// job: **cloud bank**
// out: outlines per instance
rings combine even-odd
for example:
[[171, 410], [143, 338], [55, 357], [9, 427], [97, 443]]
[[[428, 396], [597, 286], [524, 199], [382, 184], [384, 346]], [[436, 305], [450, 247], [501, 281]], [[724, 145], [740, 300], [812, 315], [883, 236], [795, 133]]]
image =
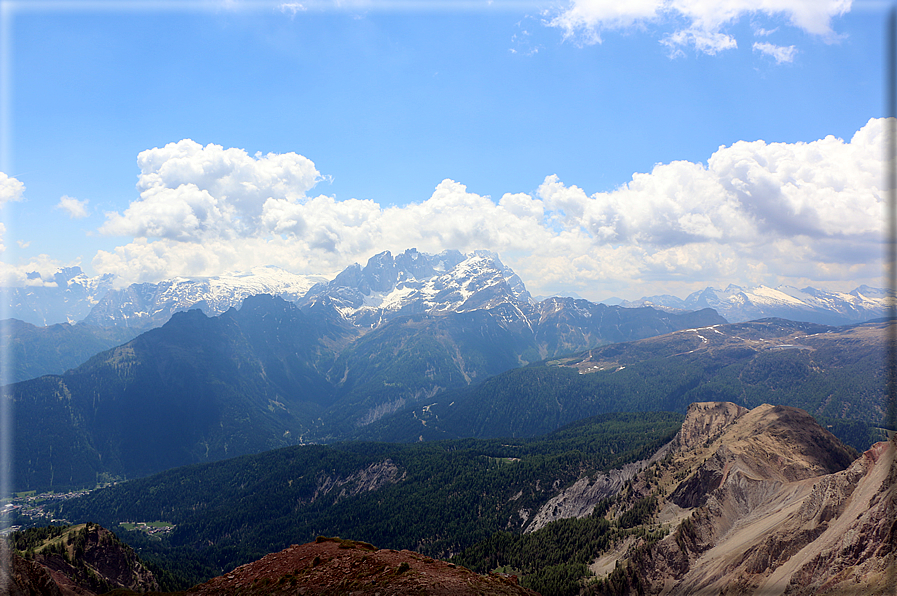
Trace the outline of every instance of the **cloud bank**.
[[[652, 24], [667, 28], [671, 23], [675, 28], [660, 41], [675, 55], [681, 52], [682, 48], [692, 46], [699, 52], [712, 55], [738, 46], [736, 39], [726, 32], [726, 28], [746, 16], [762, 15], [773, 18], [785, 18], [790, 26], [832, 42], [837, 36], [831, 26], [832, 19], [849, 12], [853, 0], [633, 0], [626, 2], [611, 0], [570, 0], [566, 7], [548, 19], [548, 25], [562, 30], [565, 38], [574, 38], [588, 44], [600, 43], [602, 32]], [[764, 34], [772, 33], [761, 29]]]
[[830, 136], [810, 143], [739, 142], [719, 149], [704, 164], [681, 161], [658, 165], [611, 192], [589, 193], [550, 174], [533, 193], [507, 193], [497, 200], [470, 192], [459, 182], [444, 179], [425, 201], [387, 208], [371, 200], [343, 199], [310, 193], [321, 176], [311, 161], [295, 153], [262, 155], [184, 140], [140, 153], [139, 197], [123, 212], [108, 212], [100, 233], [130, 238], [113, 251], [99, 251], [91, 263], [98, 273], [115, 273], [123, 283], [183, 276], [215, 275], [268, 263], [299, 273], [332, 273], [383, 250], [398, 252], [413, 246], [425, 251], [490, 249], [498, 252], [522, 277], [534, 294], [571, 290], [596, 300], [616, 292], [636, 297], [662, 291], [674, 293], [719, 283], [817, 284], [876, 283], [880, 278], [881, 228], [884, 209], [880, 152], [883, 121], [872, 119], [848, 141]]

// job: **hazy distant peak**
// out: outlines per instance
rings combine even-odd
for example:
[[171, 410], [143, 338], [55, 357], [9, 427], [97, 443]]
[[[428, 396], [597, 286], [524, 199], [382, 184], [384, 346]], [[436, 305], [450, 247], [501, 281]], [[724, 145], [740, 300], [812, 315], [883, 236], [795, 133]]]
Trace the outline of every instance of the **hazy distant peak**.
[[763, 285], [745, 288], [730, 283], [723, 291], [711, 286], [692, 293], [684, 300], [670, 295], [651, 296], [632, 301], [624, 301], [620, 304], [626, 307], [651, 306], [670, 309], [695, 310], [702, 308], [712, 308], [732, 323], [771, 317], [775, 317], [833, 325], [841, 325], [869, 320], [884, 316], [886, 291], [866, 286], [862, 286], [849, 293], [838, 292], [807, 287], [802, 289], [784, 285], [773, 288]]

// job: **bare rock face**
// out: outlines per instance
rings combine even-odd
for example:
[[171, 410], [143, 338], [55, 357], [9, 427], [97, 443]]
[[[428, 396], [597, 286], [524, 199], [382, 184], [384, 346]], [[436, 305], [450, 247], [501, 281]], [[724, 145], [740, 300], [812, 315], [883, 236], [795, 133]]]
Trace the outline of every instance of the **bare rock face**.
[[48, 570], [35, 562], [27, 560], [10, 550], [6, 541], [0, 541], [0, 555], [3, 559], [0, 563], [0, 593], [9, 596], [64, 596], [62, 592], [51, 576]]
[[816, 541], [802, 550], [767, 580], [766, 584], [778, 589], [787, 579], [786, 594], [796, 595], [858, 593], [897, 593], [895, 549], [897, 545], [897, 504], [894, 499], [897, 482], [897, 466], [895, 462], [895, 442], [877, 443], [844, 472], [824, 478], [801, 508], [799, 519], [817, 523], [824, 530]]
[[311, 500], [313, 502], [319, 498], [338, 490], [338, 499], [354, 496], [363, 492], [375, 491], [389, 484], [394, 484], [405, 478], [405, 471], [399, 476], [400, 468], [390, 459], [372, 464], [365, 469], [359, 470], [345, 478], [329, 476], [322, 474], [318, 477], [318, 484], [314, 495]]
[[857, 594], [887, 593], [888, 570], [895, 562], [895, 518], [894, 485], [897, 480], [894, 442], [879, 443], [853, 462], [851, 452], [800, 409], [764, 405], [749, 411], [732, 404], [693, 404], [662, 470], [658, 486], [668, 493], [661, 506], [660, 518], [682, 520], [670, 535], [654, 544], [633, 550], [626, 565], [626, 581], [618, 581], [614, 593], [685, 594]]
[[292, 595], [341, 596], [346, 594], [392, 596], [411, 594], [427, 594], [435, 596], [512, 596], [539, 596], [534, 592], [519, 586], [515, 577], [493, 574], [482, 576], [462, 567], [405, 550], [378, 549], [370, 544], [336, 538], [319, 537], [316, 542], [292, 546], [280, 552], [268, 555], [255, 562], [241, 566], [228, 573], [191, 589], [187, 596], [222, 596], [237, 595], [260, 596], [287, 594]]
[[627, 464], [620, 469], [611, 470], [606, 474], [598, 474], [593, 481], [587, 477], [583, 477], [544, 504], [535, 514], [525, 529], [524, 533], [530, 533], [543, 528], [548, 524], [559, 519], [574, 518], [580, 518], [590, 515], [599, 502], [620, 492], [624, 484], [642, 470], [648, 462], [644, 460], [638, 462]]
[[73, 527], [58, 537], [51, 539], [34, 551], [33, 560], [27, 560], [14, 553], [14, 578], [21, 577], [41, 587], [36, 591], [22, 581], [16, 580], [21, 588], [21, 594], [59, 594], [63, 596], [91, 596], [108, 592], [115, 589], [125, 589], [140, 593], [160, 589], [153, 574], [141, 563], [132, 549], [119, 541], [113, 533], [96, 524], [86, 524]]
[[[749, 411], [744, 409], [735, 416], [713, 415], [722, 408], [693, 408], [704, 404], [693, 404], [683, 425], [683, 431], [688, 427], [693, 411], [701, 412], [697, 417], [707, 431], [702, 442], [700, 432], [691, 433], [684, 441], [677, 436], [681, 454], [705, 452], [705, 460], [692, 475], [677, 487], [670, 497], [671, 501], [684, 508], [703, 506], [712, 496], [717, 502], [724, 495], [743, 512], [748, 511], [767, 498], [785, 483], [840, 471], [850, 464], [852, 456], [834, 436], [820, 427], [807, 413], [795, 408], [764, 405]], [[719, 495], [714, 496], [714, 491], [725, 487]], [[726, 414], [733, 412], [726, 407]]]
[[699, 444], [717, 437], [723, 430], [750, 410], [729, 402], [695, 402], [690, 405], [681, 429], [674, 441], [675, 448], [682, 450], [693, 448]]

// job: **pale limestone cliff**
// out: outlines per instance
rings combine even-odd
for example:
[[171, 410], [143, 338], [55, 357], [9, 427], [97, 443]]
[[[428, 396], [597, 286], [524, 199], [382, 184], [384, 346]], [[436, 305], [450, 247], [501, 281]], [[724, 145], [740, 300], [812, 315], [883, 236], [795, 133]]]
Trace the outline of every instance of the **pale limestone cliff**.
[[[633, 481], [635, 497], [650, 494], [662, 495], [658, 521], [675, 520], [672, 534], [652, 545], [633, 548], [619, 560], [626, 573], [617, 572], [615, 588], [606, 583], [592, 588], [593, 593], [718, 594], [885, 594], [893, 577], [887, 573], [894, 566], [895, 522], [894, 484], [897, 479], [894, 442], [877, 444], [851, 464], [851, 453], [802, 410], [764, 405], [749, 411], [732, 404], [693, 404], [667, 458], [652, 470], [653, 482], [645, 471]], [[612, 569], [606, 560], [602, 569]]]

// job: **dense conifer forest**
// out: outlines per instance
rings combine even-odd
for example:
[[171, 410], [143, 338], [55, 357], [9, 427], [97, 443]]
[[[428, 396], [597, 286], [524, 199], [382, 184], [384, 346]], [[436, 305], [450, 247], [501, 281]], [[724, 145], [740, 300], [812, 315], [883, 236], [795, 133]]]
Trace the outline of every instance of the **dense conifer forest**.
[[[183, 588], [293, 544], [311, 541], [318, 535], [341, 536], [369, 542], [382, 548], [409, 549], [445, 559], [504, 530], [518, 535], [524, 525], [518, 514], [521, 509], [535, 511], [557, 490], [586, 474], [612, 469], [648, 457], [676, 434], [683, 416], [667, 413], [643, 414], [608, 414], [581, 421], [541, 438], [444, 441], [418, 444], [349, 443], [326, 446], [292, 447], [210, 464], [190, 466], [106, 488], [60, 505], [53, 513], [73, 522], [91, 520], [114, 530], [156, 569], [166, 569], [168, 588]], [[161, 538], [123, 530], [119, 522], [163, 520], [175, 525], [173, 532]]]

